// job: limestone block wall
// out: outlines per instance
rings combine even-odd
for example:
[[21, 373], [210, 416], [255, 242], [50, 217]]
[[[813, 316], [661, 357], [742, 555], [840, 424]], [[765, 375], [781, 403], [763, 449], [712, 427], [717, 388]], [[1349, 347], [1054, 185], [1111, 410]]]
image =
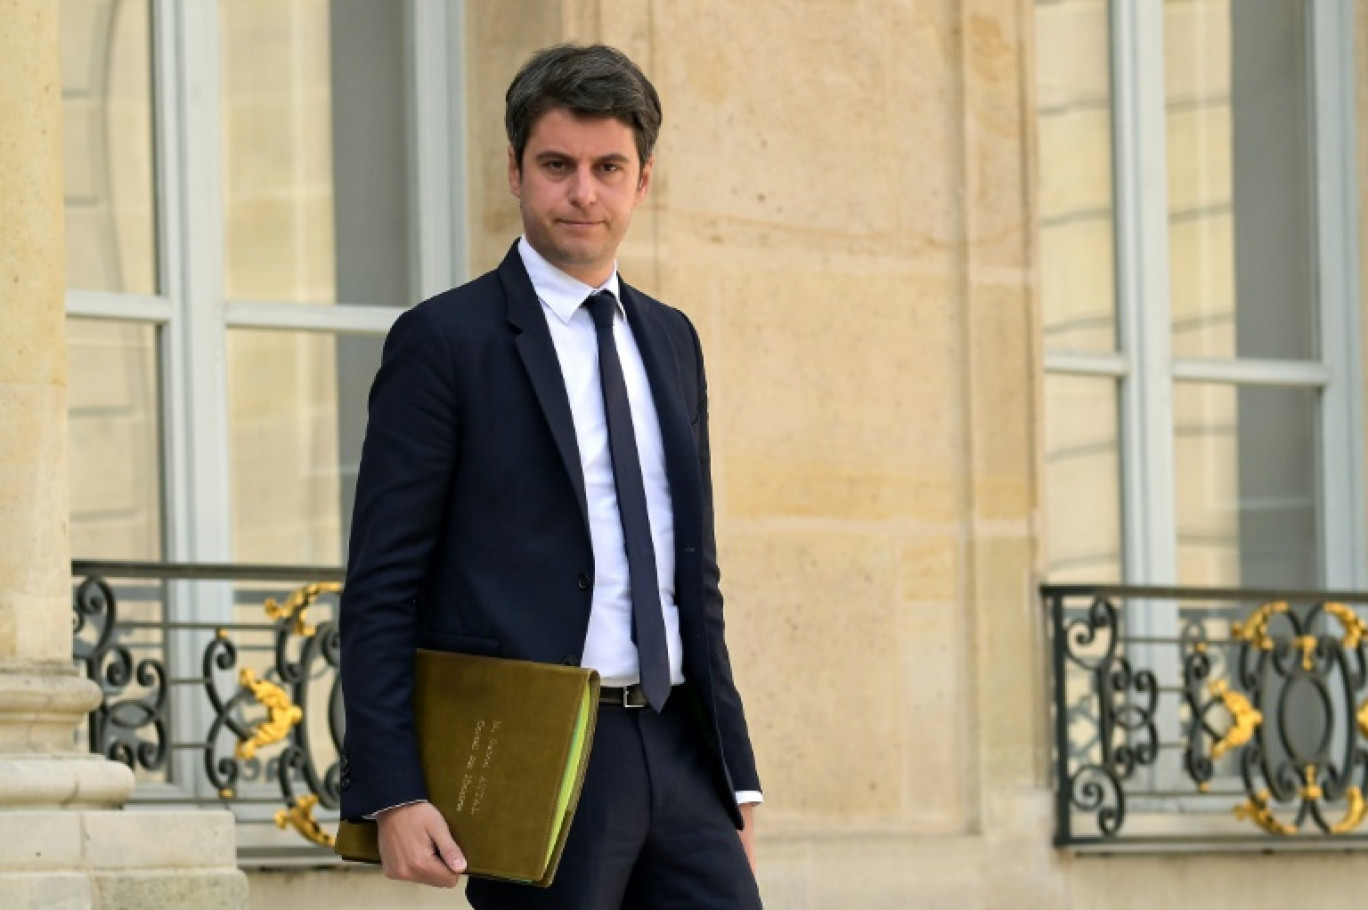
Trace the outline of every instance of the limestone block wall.
[[[1364, 860], [1345, 856], [1184, 856], [1072, 857], [1052, 849], [1043, 628], [1036, 601], [1042, 380], [1038, 312], [1030, 3], [1013, 0], [882, 0], [871, 2], [668, 0], [515, 0], [467, 4], [470, 238], [473, 271], [494, 266], [519, 228], [504, 179], [503, 90], [532, 50], [559, 40], [602, 40], [621, 47], [647, 68], [666, 106], [654, 187], [621, 253], [624, 276], [692, 316], [708, 353], [717, 513], [732, 658], [749, 708], [768, 803], [760, 812], [761, 881], [768, 907], [784, 910], [918, 910], [931, 907], [1114, 910], [1190, 902], [1218, 908], [1280, 908], [1311, 892], [1326, 906], [1350, 905]], [[370, 871], [341, 874], [263, 873], [252, 877], [255, 907], [306, 894], [321, 907], [450, 905], [448, 896], [388, 883]], [[1360, 82], [1368, 83], [1368, 0], [1359, 0]], [[1359, 147], [1368, 186], [1368, 140]]]
[[71, 652], [66, 340], [64, 336], [63, 201], [58, 10], [44, 0], [4, 0], [0, 5], [0, 169], [0, 906], [22, 910], [57, 907], [73, 910], [184, 906], [229, 910], [245, 905], [247, 882], [234, 863], [233, 821], [229, 813], [192, 811], [120, 812], [135, 783], [129, 767], [79, 749], [73, 732], [100, 700], [99, 687], [75, 673]]
[[[1041, 644], [1033, 597], [1037, 360], [1031, 284], [1022, 10], [1016, 2], [681, 3], [613, 1], [468, 6], [471, 242], [474, 271], [492, 267], [517, 231], [517, 215], [503, 182], [502, 90], [527, 53], [554, 40], [606, 40], [645, 66], [662, 96], [665, 114], [653, 189], [621, 252], [624, 276], [688, 313], [700, 329], [708, 358], [717, 512], [733, 660], [749, 709], [769, 804], [762, 810], [766, 891], [775, 907], [904, 907], [913, 892], [987, 901], [983, 864], [1050, 890], [1045, 844]], [[1023, 833], [1036, 850], [1010, 863], [997, 845]]]

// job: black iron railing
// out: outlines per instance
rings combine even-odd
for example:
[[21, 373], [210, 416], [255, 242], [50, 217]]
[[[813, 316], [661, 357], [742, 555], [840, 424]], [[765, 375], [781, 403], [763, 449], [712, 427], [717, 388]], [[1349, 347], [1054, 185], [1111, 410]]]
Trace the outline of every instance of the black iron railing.
[[1365, 799], [1368, 788], [1368, 622], [1368, 593], [1349, 593], [1070, 585], [1042, 587], [1052, 633], [1054, 748], [1058, 846], [1101, 849], [1197, 847], [1337, 849], [1368, 846]]
[[90, 750], [127, 764], [138, 777], [133, 803], [218, 806], [231, 809], [238, 818], [239, 858], [245, 864], [315, 863], [328, 860], [339, 799], [339, 748], [342, 732], [341, 694], [337, 679], [338, 643], [335, 604], [343, 576], [341, 569], [294, 566], [245, 566], [79, 561], [73, 563], [74, 656], [104, 693], [104, 702], [91, 714], [85, 734]]

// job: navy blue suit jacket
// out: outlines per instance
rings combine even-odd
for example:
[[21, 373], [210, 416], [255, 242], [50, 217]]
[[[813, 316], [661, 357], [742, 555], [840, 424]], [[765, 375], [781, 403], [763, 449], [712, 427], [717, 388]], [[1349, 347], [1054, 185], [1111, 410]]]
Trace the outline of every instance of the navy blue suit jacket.
[[[423, 647], [552, 663], [579, 664], [589, 619], [594, 571], [583, 476], [569, 402], [545, 316], [515, 245], [497, 270], [429, 300], [400, 316], [389, 334], [370, 396], [369, 418], [358, 480], [346, 583], [341, 602], [341, 671], [347, 721], [341, 775], [342, 815], [350, 819], [427, 796], [416, 749], [411, 710], [414, 649]], [[705, 377], [699, 339], [687, 316], [622, 283], [622, 302], [642, 355], [660, 422], [674, 514], [676, 583], [685, 675], [697, 704], [700, 735], [716, 756], [716, 784], [739, 827], [733, 791], [760, 789], [754, 759], [723, 636], [723, 608], [714, 541]]]

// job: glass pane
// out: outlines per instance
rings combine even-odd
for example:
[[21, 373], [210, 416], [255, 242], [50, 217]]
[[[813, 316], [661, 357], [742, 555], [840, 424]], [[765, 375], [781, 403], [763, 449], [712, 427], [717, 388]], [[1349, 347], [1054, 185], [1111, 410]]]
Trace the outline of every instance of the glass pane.
[[229, 333], [230, 446], [233, 520], [233, 558], [239, 562], [342, 565], [364, 429], [367, 391], [379, 364], [383, 338], [235, 329]]
[[1178, 555], [1178, 576], [1181, 584], [1297, 588], [1313, 588], [1320, 584], [1317, 390], [1177, 383], [1174, 396]]
[[1165, 7], [1165, 58], [1171, 308], [1173, 349], [1177, 356], [1313, 359], [1319, 355], [1316, 337], [1310, 76], [1306, 48], [1308, 3], [1304, 0], [1167, 0]]
[[1051, 583], [1121, 582], [1123, 568], [1122, 551], [1118, 400], [1117, 380], [1109, 377], [1086, 377], [1052, 374], [1045, 378], [1045, 458], [1047, 574]]
[[157, 263], [150, 0], [61, 0], [63, 131], [67, 285], [77, 289], [144, 294], [158, 293]]
[[1109, 36], [1109, 4], [1104, 0], [1038, 0], [1035, 7], [1037, 115], [1039, 143], [1040, 271], [1045, 346], [1053, 350], [1112, 351], [1116, 346], [1113, 228], [1112, 153]]
[[227, 295], [234, 299], [405, 306], [412, 302], [414, 248], [409, 139], [412, 130], [406, 98], [410, 67], [405, 39], [407, 3], [353, 0], [223, 0], [222, 9], [223, 113]]
[[74, 558], [157, 560], [162, 556], [162, 510], [157, 332], [154, 326], [71, 318], [67, 320], [71, 493], [71, 538]]

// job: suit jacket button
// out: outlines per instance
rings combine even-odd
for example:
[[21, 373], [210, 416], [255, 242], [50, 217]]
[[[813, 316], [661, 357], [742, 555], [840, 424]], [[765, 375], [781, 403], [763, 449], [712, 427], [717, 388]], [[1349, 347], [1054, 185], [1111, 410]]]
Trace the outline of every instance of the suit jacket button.
[[589, 575], [584, 573], [578, 575], [576, 580], [578, 588], [582, 591], [589, 591], [592, 586], [592, 581]]
[[563, 658], [562, 664], [566, 666], [579, 666], [579, 656], [571, 654]]

